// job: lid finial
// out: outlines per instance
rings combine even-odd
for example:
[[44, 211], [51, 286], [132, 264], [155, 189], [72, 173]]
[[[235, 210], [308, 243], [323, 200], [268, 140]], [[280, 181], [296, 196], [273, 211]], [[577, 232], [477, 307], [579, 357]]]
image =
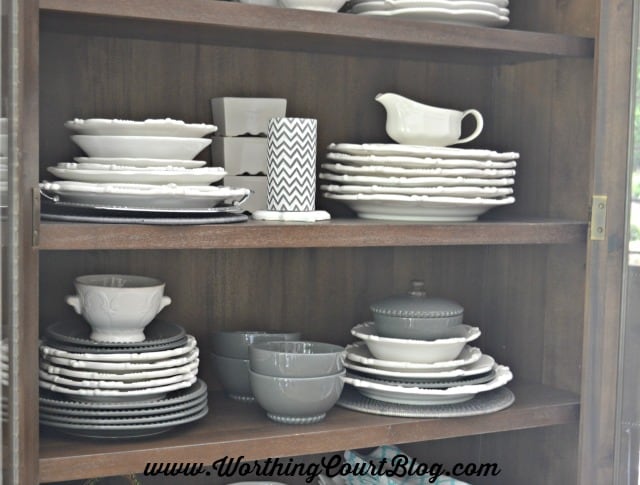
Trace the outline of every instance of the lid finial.
[[424, 281], [420, 280], [412, 280], [411, 283], [411, 290], [409, 291], [409, 295], [413, 297], [418, 297], [422, 298], [426, 297], [425, 285]]

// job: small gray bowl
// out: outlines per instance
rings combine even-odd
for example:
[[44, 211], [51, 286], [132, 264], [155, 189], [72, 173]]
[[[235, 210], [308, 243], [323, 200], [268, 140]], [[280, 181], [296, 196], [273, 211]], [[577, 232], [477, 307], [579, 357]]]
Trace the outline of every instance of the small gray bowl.
[[346, 371], [331, 375], [319, 377], [308, 377], [298, 378], [266, 376], [249, 370], [252, 391], [259, 405], [266, 411], [269, 418], [274, 421], [286, 424], [310, 424], [322, 421], [328, 412], [339, 399], [344, 385], [343, 381]]
[[232, 358], [222, 356], [211, 353], [212, 364], [225, 393], [231, 398], [240, 401], [254, 401], [249, 378], [249, 360]]
[[344, 347], [328, 343], [305, 341], [274, 341], [250, 344], [249, 351], [250, 369], [262, 375], [278, 377], [320, 377], [338, 373], [343, 370], [343, 357]]
[[301, 336], [300, 332], [276, 332], [256, 330], [241, 330], [239, 331], [216, 331], [211, 334], [210, 339], [213, 353], [220, 356], [243, 359], [249, 359], [249, 345], [255, 342], [299, 340]]

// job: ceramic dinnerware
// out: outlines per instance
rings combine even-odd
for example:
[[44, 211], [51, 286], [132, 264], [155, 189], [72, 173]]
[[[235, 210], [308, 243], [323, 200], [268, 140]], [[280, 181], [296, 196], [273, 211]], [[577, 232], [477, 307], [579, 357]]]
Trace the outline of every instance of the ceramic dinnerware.
[[250, 366], [251, 370], [262, 375], [281, 377], [313, 377], [324, 376], [338, 373], [343, 370], [343, 358], [344, 348], [337, 345], [321, 342], [299, 341], [275, 341], [255, 343], [249, 346]]
[[252, 343], [263, 342], [278, 340], [283, 341], [300, 340], [301, 334], [298, 332], [280, 332], [257, 330], [242, 330], [238, 331], [216, 331], [210, 334], [210, 340], [213, 353], [220, 356], [243, 359], [249, 359], [249, 347]]

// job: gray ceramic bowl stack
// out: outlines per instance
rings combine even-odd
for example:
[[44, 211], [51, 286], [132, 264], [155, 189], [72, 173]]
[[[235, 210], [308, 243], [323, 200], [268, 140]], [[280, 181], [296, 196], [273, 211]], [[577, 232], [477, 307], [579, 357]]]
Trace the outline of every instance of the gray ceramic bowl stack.
[[[350, 332], [361, 341], [346, 347], [344, 364], [348, 371], [344, 382], [350, 385], [349, 399], [342, 399], [340, 404], [353, 409], [380, 414], [416, 416], [465, 415], [467, 408], [448, 408], [473, 399], [476, 395], [501, 388], [514, 377], [508, 367], [497, 365], [494, 359], [468, 344], [480, 336], [480, 329], [463, 323], [464, 308], [456, 302], [442, 298], [427, 297], [423, 281], [414, 281], [408, 294], [386, 298], [371, 305], [374, 321], [356, 325]], [[483, 408], [489, 412], [513, 402], [513, 395], [507, 390], [500, 394], [497, 405], [494, 399]], [[363, 401], [354, 396], [353, 389], [357, 390], [367, 401]], [[417, 406], [428, 410], [403, 409], [402, 406]], [[439, 406], [435, 415], [433, 409]]]
[[303, 341], [275, 341], [263, 343], [255, 343], [250, 346], [250, 382], [253, 393], [259, 405], [264, 409], [271, 420], [287, 424], [310, 424], [322, 421], [340, 397], [343, 387], [343, 379], [346, 373], [343, 364], [343, 347], [327, 343]]
[[211, 363], [221, 385], [226, 394], [234, 400], [250, 402], [254, 400], [249, 379], [249, 346], [255, 342], [266, 342], [276, 340], [287, 341], [300, 339], [300, 332], [273, 332], [258, 330], [244, 330], [240, 331], [219, 331], [211, 333], [211, 346], [213, 350], [211, 354]]
[[267, 209], [267, 136], [269, 118], [285, 117], [287, 100], [282, 98], [219, 97], [211, 99], [212, 116], [219, 129], [213, 139], [211, 150], [214, 165], [222, 165], [227, 173], [224, 179], [225, 185], [248, 188], [252, 191], [252, 195], [242, 208], [246, 211], [251, 212]]

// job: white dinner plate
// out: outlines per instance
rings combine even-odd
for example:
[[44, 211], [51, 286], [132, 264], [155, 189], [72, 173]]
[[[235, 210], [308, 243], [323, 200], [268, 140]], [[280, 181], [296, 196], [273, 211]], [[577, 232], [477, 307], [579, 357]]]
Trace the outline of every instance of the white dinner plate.
[[343, 377], [344, 382], [357, 388], [359, 392], [370, 398], [393, 403], [415, 405], [428, 405], [451, 404], [462, 402], [473, 398], [476, 394], [496, 389], [505, 385], [514, 377], [508, 366], [499, 365], [495, 367], [496, 375], [494, 379], [487, 383], [482, 384], [457, 386], [445, 389], [428, 389], [416, 387], [407, 387], [381, 383], [363, 378], [355, 378], [348, 376]]
[[514, 178], [486, 179], [463, 177], [388, 177], [357, 175], [334, 174], [325, 172], [320, 172], [318, 178], [349, 185], [364, 185], [371, 186], [376, 185], [402, 187], [427, 187], [450, 186], [497, 187], [510, 186], [514, 184]]
[[415, 381], [422, 380], [434, 380], [455, 379], [475, 376], [485, 373], [490, 372], [496, 362], [490, 355], [482, 354], [480, 358], [475, 362], [471, 364], [451, 370], [438, 372], [429, 372], [382, 369], [359, 364], [354, 362], [349, 358], [345, 359], [344, 364], [348, 369], [352, 370], [378, 378], [389, 378]]
[[[498, 7], [505, 8], [509, 6], [509, 0], [475, 0], [476, 2], [483, 3], [492, 4]], [[375, 0], [350, 0], [350, 3], [353, 5], [370, 2]], [[450, 3], [463, 3], [468, 0], [444, 0]], [[419, 2], [422, 0], [414, 0], [413, 1]], [[425, 0], [423, 1], [429, 1]], [[376, 0], [379, 1], [381, 0]]]
[[156, 387], [130, 390], [96, 389], [83, 389], [65, 386], [60, 384], [56, 384], [40, 379], [39, 382], [40, 387], [56, 392], [81, 399], [94, 400], [106, 400], [133, 401], [143, 399], [161, 399], [165, 397], [168, 392], [189, 387], [196, 382], [197, 377], [193, 376], [187, 379], [168, 385]]
[[420, 363], [379, 359], [373, 356], [369, 350], [365, 342], [360, 341], [349, 345], [345, 349], [345, 354], [349, 360], [360, 363], [369, 367], [373, 367], [395, 371], [411, 372], [438, 373], [455, 370], [461, 367], [470, 365], [479, 360], [483, 355], [479, 348], [467, 345], [462, 350], [456, 359], [448, 361], [443, 361], [432, 363]]
[[518, 165], [516, 160], [499, 161], [489, 160], [462, 159], [448, 158], [439, 158], [412, 156], [380, 155], [351, 155], [346, 153], [334, 152], [328, 152], [325, 157], [329, 160], [345, 164], [358, 165], [376, 165], [391, 166], [407, 168], [465, 168], [488, 169], [513, 169]]
[[419, 177], [461, 177], [486, 178], [500, 178], [513, 177], [516, 172], [514, 169], [485, 169], [463, 168], [407, 168], [392, 166], [377, 165], [367, 166], [359, 166], [336, 163], [324, 163], [320, 166], [326, 170], [341, 174], [355, 175], [374, 176]]
[[389, 194], [335, 194], [324, 191], [323, 196], [327, 198], [342, 201], [355, 211], [359, 217], [367, 219], [407, 221], [438, 222], [466, 222], [475, 221], [478, 217], [493, 207], [511, 204], [516, 201], [512, 196], [498, 199], [425, 196], [408, 196]]
[[385, 10], [392, 10], [404, 8], [436, 8], [448, 10], [460, 10], [471, 9], [477, 11], [484, 11], [503, 16], [510, 16], [509, 8], [500, 7], [493, 3], [484, 1], [464, 0], [366, 0], [352, 5], [350, 12], [358, 14], [358, 13]]
[[206, 161], [196, 160], [152, 159], [154, 158], [120, 158], [90, 157], [80, 157], [74, 157], [74, 160], [78, 163], [84, 163], [106, 165], [114, 165], [134, 167], [166, 167], [199, 168], [206, 165]]
[[507, 196], [513, 194], [513, 189], [509, 187], [475, 187], [471, 186], [453, 187], [408, 187], [354, 185], [321, 185], [320, 189], [326, 192], [338, 194], [387, 194], [410, 195], [425, 195], [438, 196], [461, 197], [472, 197], [493, 198]]
[[448, 23], [462, 25], [492, 27], [501, 27], [509, 24], [509, 17], [482, 10], [472, 9], [457, 10], [441, 8], [421, 7], [413, 8], [402, 8], [391, 10], [366, 11], [358, 14], [361, 15], [387, 17], [392, 17], [405, 20]]
[[466, 344], [480, 337], [481, 332], [479, 328], [463, 324], [452, 327], [451, 331], [454, 336], [448, 338], [432, 340], [402, 339], [378, 336], [373, 322], [366, 322], [354, 326], [351, 330], [352, 335], [364, 341], [372, 355], [378, 359], [407, 362], [431, 363], [454, 360], [458, 358]]
[[69, 129], [79, 134], [88, 135], [143, 136], [176, 137], [199, 138], [213, 133], [218, 129], [215, 125], [200, 123], [185, 123], [184, 121], [167, 118], [165, 119], [149, 119], [142, 121], [137, 121], [113, 119], [92, 118], [90, 119], [76, 119], [65, 122], [64, 126]]
[[138, 352], [108, 353], [104, 354], [96, 353], [88, 353], [71, 352], [59, 349], [43, 344], [40, 345], [40, 352], [42, 356], [47, 357], [51, 356], [69, 359], [76, 361], [109, 362], [134, 363], [135, 362], [149, 362], [160, 361], [188, 354], [197, 349], [197, 343], [195, 337], [187, 335], [187, 343], [183, 346], [174, 349], [158, 351]]
[[50, 374], [41, 368], [39, 372], [40, 379], [50, 383], [75, 388], [104, 389], [111, 390], [134, 390], [159, 387], [177, 383], [194, 378], [197, 374], [197, 370], [188, 373], [155, 379], [147, 379], [139, 381], [91, 380], [79, 380], [57, 375]]
[[63, 166], [51, 166], [46, 169], [54, 175], [64, 180], [94, 183], [125, 183], [150, 184], [208, 185], [220, 180], [227, 174], [222, 167], [206, 167], [190, 169], [169, 167], [163, 168], [145, 168], [99, 169], [90, 169], [78, 168], [76, 164], [63, 164]]
[[327, 148], [332, 151], [356, 155], [403, 156], [441, 158], [445, 159], [465, 159], [480, 160], [503, 161], [510, 161], [519, 159], [520, 155], [516, 152], [500, 152], [484, 149], [476, 149], [445, 147], [435, 147], [415, 145], [408, 145], [392, 143], [369, 143], [365, 144], [345, 143], [331, 143]]
[[152, 370], [133, 372], [100, 372], [89, 370], [80, 370], [54, 365], [45, 361], [41, 361], [40, 367], [51, 375], [56, 375], [67, 376], [71, 378], [87, 380], [98, 380], [103, 381], [107, 380], [126, 381], [140, 381], [150, 379], [158, 379], [197, 371], [199, 366], [199, 358], [185, 365]]
[[202, 209], [225, 205], [237, 205], [246, 199], [250, 194], [250, 190], [246, 188], [238, 188], [222, 186], [181, 186], [172, 184], [164, 185], [120, 183], [122, 184], [93, 183], [69, 181], [41, 182], [39, 188], [58, 197], [60, 201], [84, 204], [156, 209]]
[[191, 160], [205, 148], [211, 144], [212, 140], [208, 138], [192, 138], [145, 136], [111, 136], [89, 135], [72, 135], [71, 139], [90, 157], [148, 158], [163, 159], [174, 159]]

